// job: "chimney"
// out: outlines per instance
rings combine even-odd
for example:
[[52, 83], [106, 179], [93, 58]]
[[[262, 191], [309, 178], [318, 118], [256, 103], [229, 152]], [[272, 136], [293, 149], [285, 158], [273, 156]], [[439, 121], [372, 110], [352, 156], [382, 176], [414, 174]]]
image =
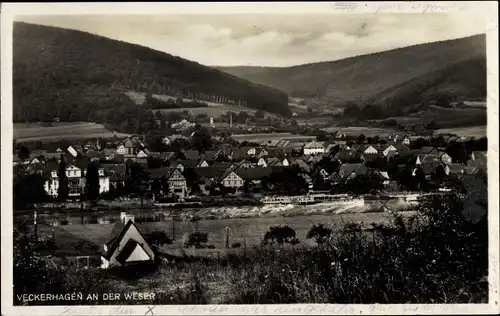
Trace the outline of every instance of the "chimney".
[[135, 222], [135, 216], [131, 214], [127, 214], [126, 212], [121, 212], [120, 219], [122, 223], [126, 224], [131, 220], [134, 224]]

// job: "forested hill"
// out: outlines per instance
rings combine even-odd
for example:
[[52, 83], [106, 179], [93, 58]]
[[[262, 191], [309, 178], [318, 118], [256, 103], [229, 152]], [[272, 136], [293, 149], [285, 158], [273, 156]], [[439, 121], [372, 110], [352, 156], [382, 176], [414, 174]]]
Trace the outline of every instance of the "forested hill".
[[247, 81], [218, 70], [162, 52], [141, 46], [114, 40], [80, 31], [15, 22], [13, 34], [13, 73], [14, 121], [19, 122], [44, 120], [56, 116], [63, 120], [80, 120], [101, 121], [122, 119], [116, 116], [117, 108], [124, 112], [123, 106], [132, 104], [123, 93], [130, 91], [169, 95], [210, 101], [215, 99], [289, 116], [288, 96], [283, 92]]
[[222, 70], [250, 81], [279, 89], [294, 97], [311, 98], [323, 101], [330, 106], [341, 106], [353, 102], [361, 106], [371, 103], [377, 104], [383, 107], [401, 107], [442, 97], [454, 99], [474, 99], [486, 97], [486, 36], [482, 34], [464, 38], [418, 45], [329, 62], [321, 62], [284, 68], [264, 67], [217, 67]]

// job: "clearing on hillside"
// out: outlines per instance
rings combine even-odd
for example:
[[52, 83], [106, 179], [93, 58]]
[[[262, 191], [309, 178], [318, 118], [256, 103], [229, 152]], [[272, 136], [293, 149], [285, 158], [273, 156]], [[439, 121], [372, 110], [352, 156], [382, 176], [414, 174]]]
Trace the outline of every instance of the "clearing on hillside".
[[[237, 105], [203, 101], [204, 100], [196, 100], [205, 103], [209, 106], [207, 107], [185, 108], [181, 108], [163, 109], [153, 110], [154, 112], [159, 111], [164, 113], [173, 112], [179, 112], [188, 111], [191, 115], [206, 114], [207, 116], [216, 118], [228, 112], [238, 113], [239, 112], [245, 112], [250, 115], [254, 115], [257, 110], [252, 108]], [[138, 105], [142, 105], [145, 101], [146, 95], [147, 94], [133, 91], [129, 91], [124, 93]], [[176, 100], [177, 98], [169, 95], [165, 95], [153, 94], [152, 96], [157, 99], [164, 101], [172, 100]], [[278, 115], [267, 112], [263, 112], [265, 116], [278, 117]], [[194, 99], [182, 98], [184, 102], [190, 102], [194, 101]]]

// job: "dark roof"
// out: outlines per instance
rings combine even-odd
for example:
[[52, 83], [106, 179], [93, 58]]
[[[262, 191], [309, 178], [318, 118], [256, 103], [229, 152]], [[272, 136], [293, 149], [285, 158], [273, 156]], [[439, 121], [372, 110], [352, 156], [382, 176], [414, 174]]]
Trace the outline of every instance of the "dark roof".
[[422, 165], [422, 169], [425, 175], [426, 174], [432, 174], [436, 172], [436, 169], [442, 164], [439, 162], [430, 162], [428, 163], [423, 163]]
[[108, 248], [108, 251], [103, 251], [103, 256], [107, 259], [109, 259], [114, 252], [118, 246], [120, 241], [123, 237], [126, 232], [133, 223], [131, 219], [125, 225], [122, 221], [115, 223], [115, 224], [109, 237], [107, 242], [105, 243]]
[[223, 173], [226, 169], [217, 168], [212, 166], [213, 167], [199, 167], [193, 168], [194, 172], [200, 177], [204, 177], [208, 179], [214, 179], [216, 178]]
[[339, 160], [342, 161], [346, 161], [354, 159], [356, 157], [355, 153], [351, 150], [344, 149], [339, 151], [335, 154], [334, 158]]
[[282, 163], [278, 158], [272, 157], [270, 158], [268, 158], [266, 162], [268, 166], [277, 166], [282, 165]]
[[175, 167], [165, 167], [161, 168], [149, 169], [150, 178], [153, 179], [159, 179], [163, 177], [167, 178], [167, 180], [176, 169]]
[[198, 161], [197, 160], [187, 159], [185, 160], [178, 160], [176, 164], [181, 164], [183, 167], [188, 168], [192, 168], [197, 167], [198, 163]]
[[360, 163], [352, 163], [354, 164], [346, 163], [348, 164], [343, 164], [341, 165], [338, 173], [341, 177], [345, 177], [349, 176], [353, 172], [359, 175], [360, 174], [365, 174], [368, 170], [365, 165], [364, 165]]
[[182, 152], [187, 160], [193, 160], [197, 161], [199, 159], [200, 155], [198, 151], [196, 150], [185, 150], [187, 151], [182, 151]]
[[205, 151], [202, 155], [205, 160], [209, 161], [214, 160], [214, 158], [218, 151], [214, 150], [208, 150], [206, 151]]
[[379, 159], [377, 158], [382, 158], [384, 157], [382, 153], [379, 153], [375, 154], [362, 154], [362, 156], [365, 162], [369, 162]]
[[410, 153], [410, 148], [405, 145], [400, 143], [395, 143], [397, 144], [392, 144], [398, 151], [400, 154], [405, 153], [405, 154]]
[[243, 168], [239, 169], [235, 172], [244, 180], [260, 180], [265, 177], [270, 175], [273, 171], [273, 168], [269, 167], [256, 167], [254, 168], [247, 168], [249, 169]]
[[463, 173], [464, 169], [464, 166], [460, 163], [452, 163], [448, 165], [451, 174], [452, 173]]

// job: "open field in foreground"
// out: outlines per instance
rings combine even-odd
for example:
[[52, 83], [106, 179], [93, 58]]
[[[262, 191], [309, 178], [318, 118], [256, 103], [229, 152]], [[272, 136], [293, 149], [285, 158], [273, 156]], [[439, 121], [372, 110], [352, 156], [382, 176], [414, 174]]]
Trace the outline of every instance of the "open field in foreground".
[[[313, 225], [320, 223], [343, 226], [343, 224], [353, 222], [368, 227], [374, 222], [387, 222], [390, 217], [390, 213], [371, 213], [327, 214], [302, 215], [286, 217], [279, 216], [252, 218], [206, 219], [195, 222], [188, 220], [176, 220], [173, 224], [170, 219], [162, 222], [136, 223], [143, 235], [155, 231], [162, 231], [171, 237], [175, 237], [175, 243], [167, 248], [179, 255], [186, 253], [197, 254], [207, 252], [214, 252], [214, 250], [205, 250], [183, 249], [183, 244], [190, 233], [196, 230], [208, 233], [208, 245], [214, 245], [219, 251], [225, 249], [225, 229], [229, 227], [229, 244], [238, 243], [249, 246], [259, 244], [266, 232], [271, 226], [280, 225], [288, 225], [296, 230], [297, 236], [302, 243], [307, 243], [306, 234]], [[77, 243], [83, 240], [98, 246], [104, 244], [111, 233], [114, 224], [74, 224], [55, 227], [47, 225], [39, 225], [39, 235], [51, 238], [53, 229], [60, 251], [74, 252]], [[401, 214], [412, 214], [412, 212], [405, 212]]]
[[43, 126], [42, 123], [14, 123], [13, 127], [14, 133], [14, 139], [18, 141], [55, 141], [65, 139], [76, 139], [95, 138], [100, 137], [104, 138], [121, 137], [127, 137], [128, 134], [110, 131], [101, 124], [86, 122], [62, 122], [58, 123], [53, 123], [52, 126]]

